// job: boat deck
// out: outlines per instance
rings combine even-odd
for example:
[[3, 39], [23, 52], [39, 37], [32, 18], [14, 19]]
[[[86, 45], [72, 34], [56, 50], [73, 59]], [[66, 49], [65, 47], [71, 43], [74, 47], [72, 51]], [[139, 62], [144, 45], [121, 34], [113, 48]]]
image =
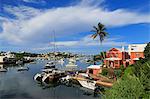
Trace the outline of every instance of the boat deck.
[[[113, 82], [107, 82], [109, 81], [105, 82], [107, 81], [97, 80], [96, 83], [97, 86], [101, 86], [110, 88], [111, 87], [113, 86]], [[84, 78], [82, 78], [84, 77], [76, 76], [71, 78], [74, 80], [89, 80]], [[101, 79], [102, 79], [102, 78], [101, 77]]]

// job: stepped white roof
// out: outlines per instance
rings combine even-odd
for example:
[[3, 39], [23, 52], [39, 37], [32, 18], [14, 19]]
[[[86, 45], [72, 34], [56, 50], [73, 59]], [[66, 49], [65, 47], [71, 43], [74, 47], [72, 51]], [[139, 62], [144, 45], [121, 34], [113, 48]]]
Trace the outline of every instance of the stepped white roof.
[[117, 60], [121, 60], [121, 58], [111, 57], [112, 58], [107, 58], [104, 60], [111, 60], [112, 61]]

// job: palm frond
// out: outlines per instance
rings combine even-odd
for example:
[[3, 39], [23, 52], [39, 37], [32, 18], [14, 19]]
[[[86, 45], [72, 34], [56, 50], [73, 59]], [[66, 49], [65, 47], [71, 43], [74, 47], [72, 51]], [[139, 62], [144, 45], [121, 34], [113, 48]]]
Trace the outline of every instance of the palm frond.
[[91, 32], [98, 32], [95, 30], [91, 30]]
[[91, 38], [95, 39], [96, 38], [98, 34], [96, 34], [96, 33], [92, 35]]
[[92, 27], [97, 31], [98, 31], [98, 28], [95, 26]]

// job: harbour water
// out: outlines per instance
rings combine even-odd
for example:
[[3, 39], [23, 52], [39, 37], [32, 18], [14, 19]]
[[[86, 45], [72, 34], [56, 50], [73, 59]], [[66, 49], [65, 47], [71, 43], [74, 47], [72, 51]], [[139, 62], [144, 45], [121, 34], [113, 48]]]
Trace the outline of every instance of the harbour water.
[[[96, 98], [100, 99], [100, 97], [94, 97], [93, 92], [91, 91], [78, 86], [72, 86], [68, 87], [64, 85], [45, 85], [38, 83], [33, 80], [34, 75], [39, 72], [41, 71], [41, 70], [44, 66], [46, 62], [47, 61], [38, 61], [34, 64], [32, 63], [23, 65], [30, 68], [29, 69], [28, 71], [23, 71], [21, 72], [17, 71], [18, 66], [12, 65], [6, 65], [8, 71], [6, 72], [0, 72], [0, 99], [98, 99]], [[88, 66], [87, 64], [78, 62], [77, 64], [79, 65], [80, 69], [84, 69]]]

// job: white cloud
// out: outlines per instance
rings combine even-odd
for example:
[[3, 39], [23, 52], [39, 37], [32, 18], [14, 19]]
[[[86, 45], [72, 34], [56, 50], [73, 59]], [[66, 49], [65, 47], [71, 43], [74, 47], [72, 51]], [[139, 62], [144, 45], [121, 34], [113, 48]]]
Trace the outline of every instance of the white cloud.
[[29, 3], [40, 3], [44, 4], [47, 3], [43, 0], [23, 0], [24, 2]]
[[[91, 0], [90, 1], [85, 3], [85, 0], [82, 0], [79, 4], [72, 6], [64, 7], [52, 8], [54, 9], [41, 10], [30, 7], [23, 6], [17, 7], [8, 7], [4, 9], [10, 13], [15, 15], [17, 19], [11, 19], [5, 20], [2, 24], [2, 28], [3, 30], [0, 34], [0, 39], [2, 39], [11, 44], [16, 44], [20, 45], [25, 44], [33, 45], [39, 43], [48, 43], [53, 35], [52, 31], [55, 30], [56, 32], [56, 37], [62, 37], [66, 38], [76, 34], [77, 33], [86, 32], [91, 30], [93, 25], [95, 25], [100, 21], [104, 24], [109, 27], [115, 27], [127, 25], [132, 24], [144, 23], [148, 23], [150, 22], [148, 14], [143, 14], [141, 13], [128, 11], [124, 9], [119, 9], [112, 11], [107, 10], [102, 7], [98, 7], [96, 1], [95, 3]], [[76, 45], [77, 41], [69, 41], [64, 44], [61, 43], [63, 42], [57, 42], [58, 45], [70, 46], [71, 45]], [[85, 40], [83, 39], [86, 45], [97, 45], [96, 41], [88, 41], [88, 39]], [[110, 42], [104, 42], [105, 45], [117, 44], [118, 43], [112, 41]], [[98, 5], [102, 3], [105, 0], [97, 0], [99, 1]]]
[[[99, 46], [100, 44], [99, 39], [97, 38], [93, 40], [91, 37], [91, 35], [88, 35], [84, 37], [79, 40], [75, 41], [63, 41], [53, 42], [49, 44], [55, 44], [57, 46], [63, 47], [61, 46], [66, 47], [78, 46], [82, 47], [80, 46], [84, 47], [95, 46]], [[125, 46], [128, 44], [125, 42], [119, 42], [118, 40], [122, 39], [118, 37], [114, 37], [116, 38], [106, 38], [102, 43], [102, 45], [105, 47], [109, 47], [120, 46], [123, 45], [121, 46]]]

